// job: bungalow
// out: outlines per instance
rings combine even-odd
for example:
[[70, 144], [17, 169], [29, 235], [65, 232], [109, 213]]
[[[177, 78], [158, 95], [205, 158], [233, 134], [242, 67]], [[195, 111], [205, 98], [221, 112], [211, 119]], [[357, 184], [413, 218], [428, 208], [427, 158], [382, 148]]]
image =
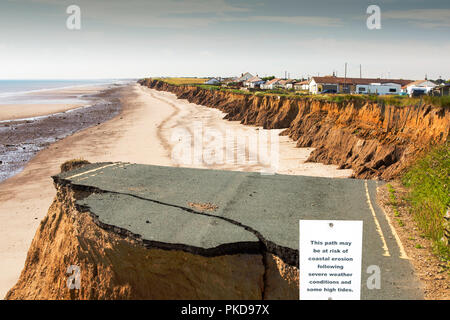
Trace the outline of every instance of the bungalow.
[[309, 92], [314, 94], [329, 93], [357, 93], [362, 94], [366, 93], [387, 94], [399, 94], [401, 86], [405, 85], [411, 82], [411, 80], [395, 79], [382, 79], [360, 78], [347, 78], [332, 76], [326, 76], [324, 77], [312, 77], [309, 81]]
[[244, 82], [254, 77], [253, 76], [253, 75], [248, 72], [241, 74], [241, 76], [236, 79], [235, 82]]
[[280, 82], [279, 82], [281, 87], [285, 89], [292, 89], [293, 87], [294, 82], [295, 84], [295, 80], [289, 79], [285, 79], [287, 80], [280, 80]]
[[309, 81], [305, 80], [307, 81], [303, 81], [294, 83], [294, 89], [297, 90], [309, 90]]
[[437, 86], [434, 82], [427, 80], [416, 80], [418, 81], [414, 81], [407, 84], [402, 87], [403, 92], [407, 93], [410, 96], [414, 95], [415, 92], [423, 92], [424, 94], [428, 94], [429, 92], [433, 90], [433, 88]]
[[212, 78], [204, 82], [204, 84], [211, 85], [216, 85], [220, 84], [220, 80], [216, 78]]
[[357, 84], [356, 87], [356, 93], [363, 94], [368, 94], [389, 95], [395, 95], [400, 93], [401, 91], [401, 85], [396, 83], [371, 83], [366, 85], [364, 84]]
[[265, 84], [261, 85], [261, 89], [270, 89], [270, 90], [282, 87], [281, 82], [280, 84], [281, 80], [282, 79], [276, 78], [273, 79], [268, 81]]
[[255, 76], [245, 81], [244, 82], [244, 86], [250, 88], [259, 88], [261, 84], [264, 84], [265, 82], [265, 81], [261, 79], [257, 76]]
[[444, 83], [440, 85], [433, 88], [432, 92], [433, 96], [450, 96], [450, 83]]

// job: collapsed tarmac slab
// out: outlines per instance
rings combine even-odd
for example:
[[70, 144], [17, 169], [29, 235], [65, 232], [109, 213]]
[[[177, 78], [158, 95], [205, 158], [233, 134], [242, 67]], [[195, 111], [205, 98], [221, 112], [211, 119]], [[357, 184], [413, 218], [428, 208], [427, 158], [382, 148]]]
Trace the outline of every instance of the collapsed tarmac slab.
[[[162, 226], [165, 234], [184, 233], [183, 243], [190, 243], [192, 235], [179, 224], [175, 225], [169, 222], [175, 212], [184, 212], [186, 219], [199, 220], [199, 214], [204, 216], [196, 231], [204, 234], [203, 241], [247, 242], [251, 239], [260, 239], [270, 252], [279, 255], [287, 264], [298, 266], [298, 219], [360, 219], [360, 212], [367, 210], [365, 201], [354, 201], [356, 196], [365, 200], [365, 195], [362, 180], [346, 179], [335, 179], [278, 175], [263, 175], [253, 172], [238, 172], [211, 170], [140, 165], [121, 163], [101, 163], [90, 165], [81, 169], [54, 176], [56, 183], [67, 184], [80, 189], [93, 189], [104, 194], [90, 197], [76, 203], [82, 210], [87, 209], [98, 216], [100, 222], [116, 226], [124, 225], [124, 213], [118, 213], [125, 208], [133, 217], [134, 224], [124, 228], [131, 232], [140, 235], [144, 241], [158, 241], [154, 233], [146, 233], [141, 227], [148, 227], [143, 223], [146, 218], [152, 219], [154, 214], [165, 212], [164, 218], [169, 220]], [[222, 233], [211, 230], [205, 221], [214, 221], [222, 227], [226, 225], [235, 232], [247, 230], [247, 237], [240, 234], [236, 238], [234, 233]], [[216, 206], [216, 210], [209, 212], [199, 211], [188, 204], [210, 203]], [[113, 211], [105, 209], [117, 206], [123, 209]], [[205, 253], [211, 249], [198, 245], [199, 250], [205, 249]], [[133, 206], [149, 206], [145, 210]], [[369, 181], [370, 185], [375, 185], [375, 181]], [[221, 240], [215, 239], [220, 236], [225, 238]], [[241, 227], [233, 229], [231, 225]], [[207, 232], [212, 238], [208, 238]]]
[[[375, 292], [363, 289], [363, 298], [417, 298], [420, 294], [408, 261], [403, 261], [397, 257], [382, 258], [384, 248], [367, 202], [367, 197], [375, 197], [376, 182], [350, 179], [335, 179], [196, 169], [154, 166], [123, 163], [96, 163], [53, 176], [58, 192], [55, 201], [37, 233], [27, 258], [26, 267], [17, 285], [8, 293], [7, 298], [42, 298], [121, 299], [125, 298], [144, 299], [298, 299], [298, 223], [300, 219], [327, 219], [364, 220], [363, 267], [375, 264], [387, 270], [383, 290]], [[69, 292], [66, 288], [54, 290], [54, 279], [66, 279], [65, 270], [69, 263], [85, 269], [85, 287]], [[41, 286], [48, 281], [47, 293], [29, 288]], [[59, 267], [49, 268], [49, 260], [54, 261]], [[389, 228], [383, 219], [382, 226], [385, 232]], [[67, 250], [57, 251], [65, 246]]]

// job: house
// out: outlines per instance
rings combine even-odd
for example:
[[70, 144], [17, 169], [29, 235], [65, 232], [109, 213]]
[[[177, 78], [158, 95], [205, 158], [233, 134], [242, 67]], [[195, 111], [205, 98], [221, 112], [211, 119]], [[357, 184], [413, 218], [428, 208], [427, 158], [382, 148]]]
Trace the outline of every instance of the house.
[[450, 96], [450, 83], [446, 83], [442, 84], [433, 88], [432, 91], [432, 95], [435, 96]]
[[415, 94], [415, 92], [419, 92], [423, 94], [427, 94], [431, 92], [430, 91], [434, 90], [432, 89], [437, 86], [435, 83], [429, 80], [416, 80], [418, 81], [414, 81], [407, 84], [402, 87], [403, 92], [407, 93], [410, 97], [411, 96]]
[[396, 83], [371, 83], [369, 84], [357, 84], [355, 93], [362, 94], [368, 94], [389, 95], [395, 95], [400, 94], [401, 90], [401, 85]]
[[265, 84], [261, 85], [261, 89], [270, 89], [270, 90], [282, 87], [282, 85], [280, 83], [281, 79], [277, 78], [274, 78], [274, 79], [267, 81]]
[[241, 74], [241, 76], [236, 79], [235, 78], [235, 82], [242, 82], [242, 83], [252, 78], [254, 76], [248, 72]]
[[288, 89], [292, 89], [293, 87], [294, 82], [295, 84], [295, 80], [290, 79], [286, 79], [284, 80], [280, 80], [279, 83], [281, 88]]
[[307, 80], [303, 81], [294, 83], [294, 89], [297, 90], [309, 90], [309, 81]]
[[220, 80], [216, 78], [212, 78], [210, 79], [205, 82], [204, 83], [204, 84], [211, 85], [216, 85], [220, 84]]
[[264, 84], [265, 82], [265, 81], [261, 79], [257, 76], [255, 76], [247, 80], [243, 83], [245, 87], [252, 88], [259, 88], [261, 84]]
[[411, 82], [411, 80], [395, 79], [355, 78], [348, 78], [332, 76], [327, 76], [323, 77], [312, 77], [309, 81], [309, 92], [314, 94], [329, 93], [357, 93], [362, 94], [366, 93], [385, 94], [399, 94], [401, 87]]

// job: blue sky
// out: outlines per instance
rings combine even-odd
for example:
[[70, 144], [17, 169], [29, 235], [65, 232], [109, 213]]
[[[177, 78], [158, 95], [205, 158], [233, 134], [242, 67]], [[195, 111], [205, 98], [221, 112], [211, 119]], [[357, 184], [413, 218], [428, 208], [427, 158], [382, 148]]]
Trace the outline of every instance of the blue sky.
[[[450, 78], [450, 64], [447, 59], [450, 48], [450, 2], [433, 0], [424, 1], [410, 0], [363, 1], [359, 0], [324, 1], [190, 0], [147, 1], [142, 0], [0, 0], [0, 79], [20, 78], [114, 78], [156, 76], [194, 76], [235, 75], [248, 70], [253, 74], [283, 76], [285, 71], [295, 78], [329, 74], [336, 70], [338, 75], [344, 75], [344, 64], [348, 62], [348, 76], [359, 76], [359, 65], [362, 65], [363, 76], [420, 79], [427, 74], [429, 78]], [[81, 30], [67, 30], [66, 25], [66, 7], [76, 3], [81, 9]], [[369, 30], [366, 26], [368, 5], [378, 5], [381, 10], [381, 30]]]

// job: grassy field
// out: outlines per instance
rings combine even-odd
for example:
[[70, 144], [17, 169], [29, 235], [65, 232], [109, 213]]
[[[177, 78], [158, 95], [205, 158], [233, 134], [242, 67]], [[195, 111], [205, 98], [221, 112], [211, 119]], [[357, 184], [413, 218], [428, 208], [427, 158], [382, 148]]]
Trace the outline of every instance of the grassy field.
[[448, 140], [446, 143], [433, 149], [426, 155], [420, 159], [407, 171], [402, 180], [404, 185], [409, 188], [410, 192], [408, 201], [410, 202], [412, 214], [413, 214], [418, 226], [425, 236], [431, 239], [434, 243], [434, 249], [439, 256], [449, 262], [450, 254], [450, 250], [449, 246], [443, 238], [445, 225], [444, 220], [444, 216], [450, 205], [450, 143]]
[[210, 79], [204, 78], [199, 78], [191, 77], [193, 78], [186, 77], [184, 78], [154, 78], [152, 79], [163, 81], [170, 84], [177, 85], [188, 85], [201, 84]]

